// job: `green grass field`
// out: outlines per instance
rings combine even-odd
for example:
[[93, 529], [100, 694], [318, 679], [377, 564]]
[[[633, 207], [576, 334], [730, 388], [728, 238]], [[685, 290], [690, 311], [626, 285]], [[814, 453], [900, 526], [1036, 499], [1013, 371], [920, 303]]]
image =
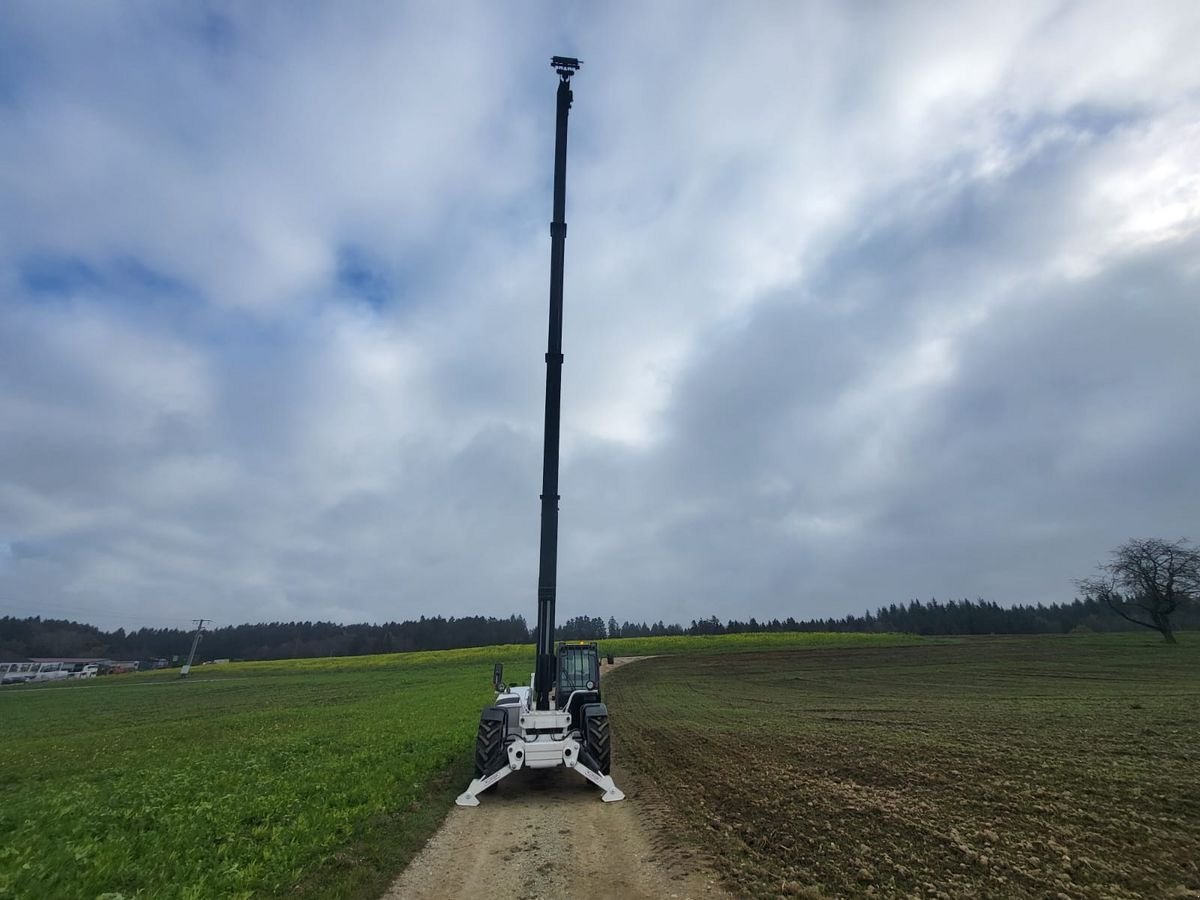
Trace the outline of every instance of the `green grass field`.
[[[946, 896], [1186, 897], [1200, 890], [1196, 848], [1200, 845], [1200, 641], [1186, 633], [1174, 649], [1142, 635], [947, 640], [855, 635], [750, 635], [605, 641], [603, 653], [662, 656], [624, 670], [606, 683], [620, 764], [671, 813], [662, 824], [705, 850], [740, 894], [817, 893]], [[201, 667], [187, 681], [167, 672], [0, 690], [0, 714], [5, 744], [0, 783], [0, 898], [376, 897], [435, 828], [470, 776], [471, 749], [479, 708], [490, 700], [491, 664], [502, 660], [509, 680], [524, 682], [533, 664], [530, 646]]]
[[[533, 665], [532, 647], [507, 646], [454, 651], [197, 667], [188, 680], [169, 672], [0, 689], [0, 720], [4, 741], [0, 793], [0, 898], [94, 898], [107, 894], [127, 898], [374, 897], [434, 829], [470, 776], [471, 750], [480, 707], [490, 701], [491, 665], [501, 660], [509, 680], [524, 683]], [[836, 646], [890, 646], [915, 640], [908, 637], [806, 634], [616, 640], [602, 644], [604, 653], [639, 655]]]
[[607, 694], [622, 764], [631, 769], [640, 789], [657, 796], [666, 828], [710, 857], [738, 896], [828, 896], [1136, 898], [1200, 897], [1200, 635], [1184, 634], [1175, 648], [1150, 635], [1128, 635], [969, 639], [916, 646], [839, 648], [651, 660], [626, 670]]
[[[108, 893], [130, 898], [202, 898], [294, 895], [318, 897], [375, 895], [437, 823], [470, 774], [470, 750], [480, 707], [488, 701], [492, 653], [469, 651], [447, 654], [198, 668], [187, 681], [164, 673], [40, 687], [5, 688], [0, 696], [5, 746], [0, 776], [0, 898], [93, 898]], [[501, 647], [501, 660], [524, 667], [525, 651]]]

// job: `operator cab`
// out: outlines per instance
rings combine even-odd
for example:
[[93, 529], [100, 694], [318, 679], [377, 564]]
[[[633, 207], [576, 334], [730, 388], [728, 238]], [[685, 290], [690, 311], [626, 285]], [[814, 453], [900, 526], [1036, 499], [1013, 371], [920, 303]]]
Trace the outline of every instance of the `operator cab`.
[[601, 702], [598, 646], [595, 642], [561, 642], [557, 649], [556, 706], [570, 713], [572, 727], [578, 727], [578, 713], [583, 704]]

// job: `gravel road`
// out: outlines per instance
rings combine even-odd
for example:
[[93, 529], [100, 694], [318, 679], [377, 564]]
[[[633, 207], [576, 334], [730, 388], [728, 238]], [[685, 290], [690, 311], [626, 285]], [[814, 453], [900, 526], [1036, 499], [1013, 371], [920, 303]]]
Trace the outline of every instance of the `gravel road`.
[[[564, 769], [516, 772], [480, 796], [481, 805], [473, 808], [454, 807], [437, 833], [390, 888], [383, 900], [443, 900], [481, 897], [559, 900], [563, 898], [641, 900], [730, 897], [691, 851], [676, 847], [653, 826], [657, 810], [615, 764], [612, 776], [628, 797], [622, 802], [602, 803], [599, 791], [575, 772]], [[610, 669], [639, 658], [618, 658]], [[615, 755], [619, 761], [620, 737], [615, 734]]]

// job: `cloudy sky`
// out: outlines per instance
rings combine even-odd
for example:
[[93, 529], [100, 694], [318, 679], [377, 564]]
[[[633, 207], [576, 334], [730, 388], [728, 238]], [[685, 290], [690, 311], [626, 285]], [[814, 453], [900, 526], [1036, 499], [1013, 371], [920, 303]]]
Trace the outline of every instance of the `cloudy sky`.
[[657, 619], [839, 615], [910, 598], [982, 597], [1003, 603], [1063, 601], [1114, 545], [1131, 536], [1200, 537], [1200, 3], [975, 3], [43, 3], [0, 5], [0, 614], [66, 616], [106, 626], [313, 619], [376, 621], [436, 614], [535, 614], [554, 95], [551, 54], [579, 56], [569, 164], [559, 613]]

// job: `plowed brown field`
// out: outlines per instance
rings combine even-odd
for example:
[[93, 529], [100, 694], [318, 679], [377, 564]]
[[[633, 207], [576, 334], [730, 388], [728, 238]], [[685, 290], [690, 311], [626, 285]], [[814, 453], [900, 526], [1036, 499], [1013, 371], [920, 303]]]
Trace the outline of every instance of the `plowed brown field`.
[[658, 795], [660, 829], [708, 857], [738, 896], [1033, 897], [1083, 898], [1200, 897], [1200, 644], [1190, 634], [1175, 648], [1149, 637], [1124, 635], [971, 640], [914, 647], [810, 650], [647, 660], [613, 680], [608, 697], [622, 762], [636, 780]]

